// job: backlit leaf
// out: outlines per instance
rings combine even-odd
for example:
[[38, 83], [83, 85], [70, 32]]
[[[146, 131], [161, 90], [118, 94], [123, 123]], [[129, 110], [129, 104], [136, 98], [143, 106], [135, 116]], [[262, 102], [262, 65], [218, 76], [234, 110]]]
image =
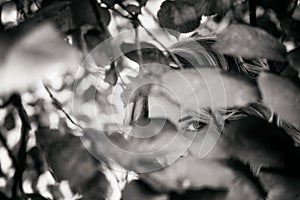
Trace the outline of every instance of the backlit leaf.
[[215, 45], [214, 43], [214, 48], [222, 53], [234, 56], [240, 56], [246, 58], [265, 58], [270, 60], [279, 61], [285, 61], [285, 56], [286, 50], [284, 46], [277, 39], [270, 35], [262, 29], [256, 28], [246, 25], [236, 24], [232, 24], [223, 31], [220, 34], [217, 38]]
[[24, 25], [26, 27], [22, 27], [11, 32], [8, 34], [15, 35], [14, 43], [7, 53], [1, 65], [0, 70], [2, 84], [0, 85], [0, 89], [3, 93], [8, 90], [21, 90], [26, 88], [35, 82], [53, 73], [63, 74], [68, 70], [77, 67], [80, 57], [78, 52], [66, 42], [52, 24], [48, 23], [42, 23], [44, 24], [37, 25], [33, 28], [28, 24], [28, 28]]
[[[284, 120], [299, 130], [300, 130], [300, 114], [299, 116], [300, 110], [300, 93], [299, 80], [296, 79], [294, 80], [281, 76], [268, 73], [263, 73], [259, 75], [258, 82], [259, 88], [262, 94], [263, 100], [267, 106]], [[276, 94], [276, 99], [275, 97]]]
[[190, 4], [186, 2], [180, 1], [170, 1], [168, 0], [163, 2], [160, 9], [157, 14], [158, 19], [160, 23], [163, 28], [167, 28], [173, 30], [180, 31], [178, 32], [185, 33], [190, 32], [197, 28], [200, 24], [201, 16], [199, 17], [195, 8]]
[[152, 89], [151, 94], [152, 95], [164, 93], [172, 103], [179, 104], [182, 109], [196, 111], [200, 108], [210, 108], [214, 109], [219, 108], [244, 106], [252, 102], [256, 102], [258, 98], [258, 92], [255, 86], [244, 77], [236, 73], [230, 72], [221, 72], [216, 69], [210, 68], [199, 68], [195, 69], [177, 70], [172, 70], [166, 73], [161, 76], [160, 86]]

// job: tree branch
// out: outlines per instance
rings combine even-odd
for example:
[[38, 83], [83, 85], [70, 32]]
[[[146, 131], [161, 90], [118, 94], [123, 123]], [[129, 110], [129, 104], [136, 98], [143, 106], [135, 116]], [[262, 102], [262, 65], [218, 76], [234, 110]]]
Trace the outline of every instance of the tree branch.
[[25, 170], [26, 166], [27, 152], [26, 153], [27, 147], [27, 143], [29, 136], [29, 132], [31, 129], [30, 122], [27, 114], [26, 111], [23, 106], [21, 96], [17, 93], [16, 93], [11, 95], [11, 96], [0, 108], [3, 108], [9, 105], [13, 105], [17, 111], [22, 123], [21, 130], [21, 136], [19, 142], [20, 144], [19, 149], [17, 155], [17, 159], [15, 159], [13, 155], [8, 148], [8, 147], [4, 138], [1, 138], [2, 143], [6, 145], [9, 153], [12, 159], [15, 166], [15, 173], [13, 177], [12, 194], [12, 199], [16, 199], [18, 195], [18, 187], [22, 194], [24, 193], [22, 185], [23, 181], [23, 174]]

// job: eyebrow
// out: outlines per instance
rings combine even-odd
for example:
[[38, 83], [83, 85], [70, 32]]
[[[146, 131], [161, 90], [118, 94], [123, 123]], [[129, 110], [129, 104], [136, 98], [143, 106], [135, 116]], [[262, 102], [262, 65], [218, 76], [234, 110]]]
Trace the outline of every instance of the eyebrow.
[[187, 115], [189, 116], [186, 116], [182, 118], [181, 117], [178, 121], [179, 123], [185, 121], [189, 120], [193, 118], [191, 115]]

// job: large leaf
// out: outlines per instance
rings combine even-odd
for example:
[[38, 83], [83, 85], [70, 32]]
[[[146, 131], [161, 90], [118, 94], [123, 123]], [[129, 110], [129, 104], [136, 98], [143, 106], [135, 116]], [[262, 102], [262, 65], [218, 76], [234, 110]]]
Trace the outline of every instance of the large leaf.
[[63, 38], [51, 23], [43, 23], [39, 25], [37, 25], [33, 28], [31, 24], [24, 24], [17, 29], [7, 33], [6, 37], [12, 36], [13, 39], [10, 44], [11, 46], [1, 63], [0, 71], [1, 83], [0, 88], [1, 92], [9, 90], [18, 90], [26, 88], [33, 83], [47, 76], [52, 73], [65, 73], [68, 69], [76, 67], [79, 62], [79, 56], [78, 52], [65, 42]]
[[107, 134], [97, 130], [91, 129], [85, 129], [83, 140], [86, 140], [92, 144], [88, 148], [96, 158], [109, 163], [111, 159], [125, 168], [140, 173], [154, 171], [163, 167], [175, 161], [179, 157], [185, 154], [186, 151], [189, 147], [192, 141], [183, 136], [173, 124], [169, 120], [161, 118], [151, 118], [149, 119], [137, 121], [133, 126], [132, 130], [125, 130], [126, 138], [124, 137], [124, 133], [115, 133]]
[[203, 189], [210, 188], [227, 190], [228, 192], [225, 199], [236, 200], [245, 198], [246, 199], [256, 199], [263, 198], [264, 195], [260, 185], [245, 173], [240, 168], [240, 166], [233, 164], [231, 161], [219, 160], [201, 159], [190, 157], [182, 157], [169, 166], [161, 170], [140, 175], [144, 181], [157, 191], [176, 191], [178, 192], [189, 189]]
[[300, 200], [300, 178], [292, 175], [286, 175], [282, 173], [274, 172], [270, 172], [263, 170], [259, 175], [261, 181], [264, 187], [269, 191], [267, 200], [278, 200], [287, 199]]
[[216, 69], [210, 68], [198, 68], [196, 69], [178, 70], [173, 70], [166, 73], [161, 76], [160, 86], [153, 88], [151, 95], [157, 94], [166, 96], [171, 102], [180, 105], [183, 110], [191, 110], [198, 111], [199, 108], [208, 108], [215, 109], [220, 108], [244, 106], [252, 102], [256, 102], [258, 98], [258, 92], [255, 86], [242, 76], [236, 73], [221, 72]]
[[105, 176], [99, 169], [99, 164], [89, 153], [84, 147], [81, 142], [80, 138], [75, 136], [68, 132], [64, 135], [60, 134], [59, 130], [53, 130], [46, 128], [40, 128], [36, 133], [38, 143], [41, 148], [44, 152], [49, 165], [55, 177], [59, 180], [68, 180], [71, 188], [73, 191], [82, 193], [84, 199], [106, 199], [108, 195], [111, 188]]
[[300, 22], [299, 20], [295, 20], [291, 18], [284, 18], [281, 23], [281, 25], [283, 29], [287, 36], [291, 37], [292, 38], [297, 42], [299, 42], [300, 40], [300, 32], [298, 27], [300, 26]]
[[265, 58], [270, 60], [279, 61], [285, 61], [285, 56], [286, 50], [283, 44], [280, 43], [277, 39], [270, 35], [262, 29], [256, 28], [246, 25], [236, 24], [232, 24], [220, 33], [214, 46], [215, 49], [225, 54], [236, 56], [240, 56], [246, 58]]
[[265, 103], [271, 110], [277, 114], [284, 120], [299, 130], [300, 130], [300, 114], [299, 116], [300, 110], [300, 93], [299, 80], [293, 80], [286, 77], [281, 76], [268, 73], [263, 73], [259, 75], [258, 82], [259, 87], [262, 94], [263, 99]]
[[294, 143], [291, 137], [290, 137], [281, 129], [276, 127], [261, 119], [252, 117], [247, 117], [230, 123], [226, 128], [224, 134], [222, 134], [219, 140], [217, 145], [220, 145], [222, 149], [226, 152], [232, 157], [239, 159], [245, 163], [249, 163], [252, 169], [255, 171], [262, 167], [284, 168], [288, 167], [295, 168], [300, 165], [298, 160], [297, 162], [297, 157], [299, 157], [298, 152], [294, 146]]

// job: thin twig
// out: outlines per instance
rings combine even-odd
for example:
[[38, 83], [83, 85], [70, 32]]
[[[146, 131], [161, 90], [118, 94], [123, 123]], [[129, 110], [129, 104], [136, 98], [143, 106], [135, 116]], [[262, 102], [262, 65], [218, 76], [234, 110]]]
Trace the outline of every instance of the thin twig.
[[55, 98], [50, 90], [44, 82], [44, 87], [52, 100], [53, 105], [59, 110], [62, 111], [69, 121], [76, 126], [82, 129], [84, 128], [79, 124], [75, 122], [72, 118], [64, 109], [61, 102]]

